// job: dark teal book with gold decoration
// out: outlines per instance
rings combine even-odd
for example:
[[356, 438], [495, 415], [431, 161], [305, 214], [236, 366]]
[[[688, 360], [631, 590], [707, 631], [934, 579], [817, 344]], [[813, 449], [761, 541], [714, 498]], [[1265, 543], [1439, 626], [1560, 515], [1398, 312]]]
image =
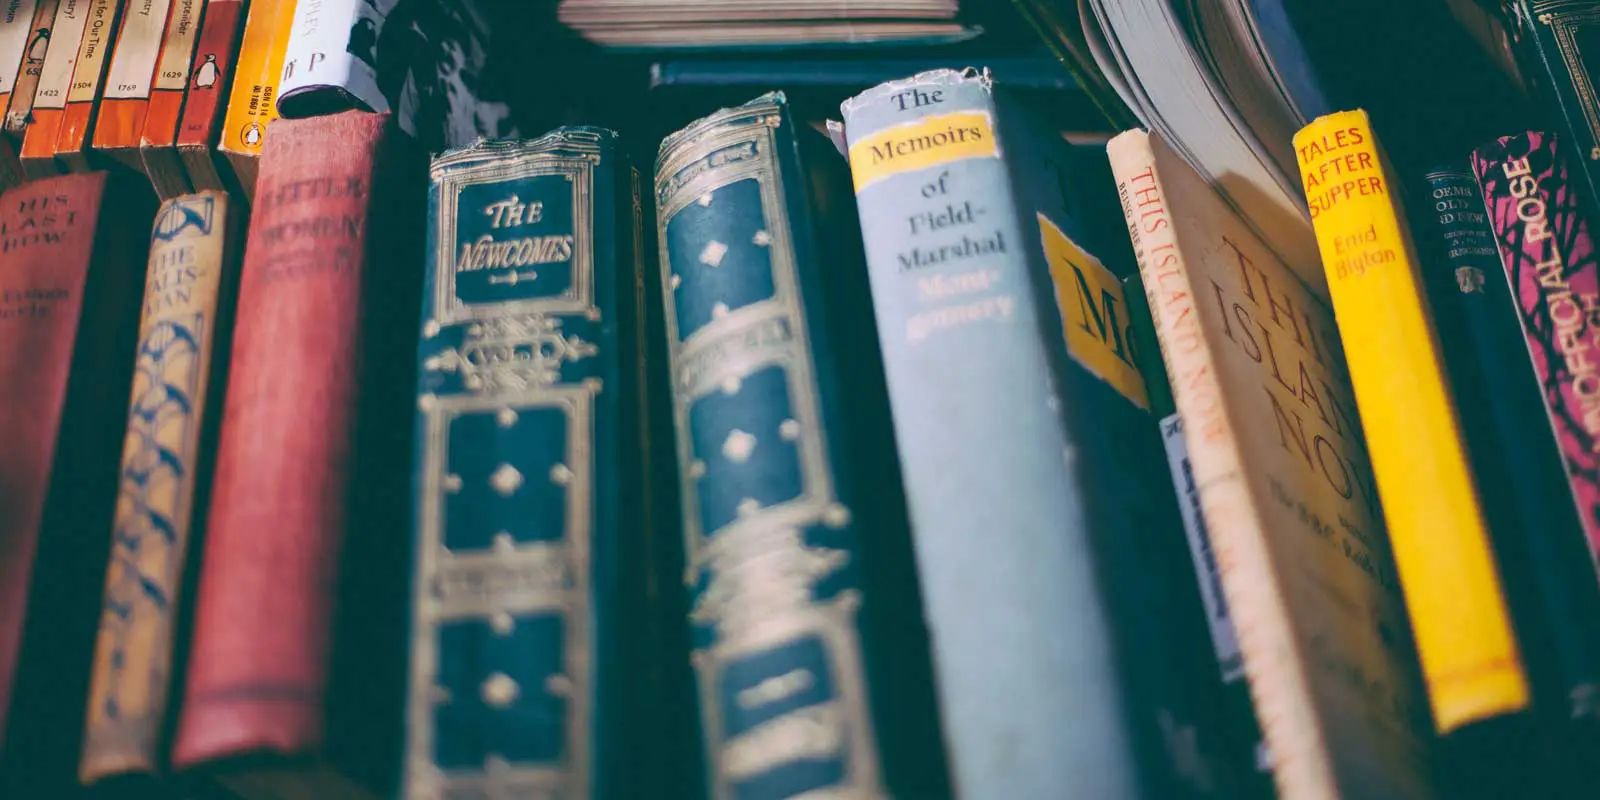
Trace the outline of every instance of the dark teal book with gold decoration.
[[429, 272], [423, 298], [414, 490], [415, 561], [404, 797], [635, 797], [650, 778], [637, 759], [646, 725], [634, 716], [645, 704], [645, 530], [643, 424], [640, 201], [637, 175], [621, 158], [614, 132], [569, 126], [532, 140], [489, 140], [435, 157], [431, 170]]
[[798, 797], [939, 798], [949, 795], [928, 658], [858, 225], [844, 159], [824, 137], [795, 122], [782, 94], [774, 93], [707, 116], [662, 142], [655, 182], [662, 289], [680, 478], [692, 644], [709, 797], [754, 800]]

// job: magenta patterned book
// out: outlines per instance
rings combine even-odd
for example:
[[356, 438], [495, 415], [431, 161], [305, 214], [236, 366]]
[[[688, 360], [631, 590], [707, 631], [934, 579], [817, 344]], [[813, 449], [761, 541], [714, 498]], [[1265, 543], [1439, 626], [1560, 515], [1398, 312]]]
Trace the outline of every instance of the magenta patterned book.
[[1471, 162], [1482, 192], [1529, 350], [1592, 554], [1600, 551], [1600, 264], [1592, 235], [1592, 225], [1572, 180], [1558, 136], [1545, 132], [1530, 131], [1500, 138], [1474, 151]]

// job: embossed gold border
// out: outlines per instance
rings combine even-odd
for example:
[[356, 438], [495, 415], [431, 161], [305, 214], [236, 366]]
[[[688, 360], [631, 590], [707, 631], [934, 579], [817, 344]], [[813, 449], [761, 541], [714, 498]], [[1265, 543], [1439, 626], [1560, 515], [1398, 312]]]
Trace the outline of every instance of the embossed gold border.
[[[598, 144], [584, 139], [562, 137], [555, 149], [507, 155], [471, 166], [435, 173], [438, 190], [438, 235], [435, 244], [436, 279], [432, 298], [433, 320], [440, 325], [490, 317], [532, 313], [560, 314], [575, 313], [594, 315], [594, 303], [592, 215], [594, 168], [599, 162]], [[456, 296], [456, 271], [457, 223], [460, 193], [470, 186], [554, 175], [567, 177], [572, 189], [574, 245], [571, 260], [572, 279], [569, 290], [560, 296], [488, 303], [464, 303]]]
[[[694, 460], [688, 416], [692, 401], [720, 387], [722, 381], [774, 365], [785, 367], [791, 411], [801, 427], [797, 445], [801, 466], [801, 497], [739, 517], [716, 532], [718, 540], [771, 536], [782, 529], [814, 526], [836, 506], [805, 317], [800, 299], [791, 225], [784, 202], [784, 189], [776, 152], [776, 129], [782, 124], [781, 109], [776, 103], [746, 106], [721, 116], [701, 134], [673, 139], [657, 170], [658, 238], [669, 360], [673, 367], [673, 406], [680, 466]], [[885, 797], [870, 715], [854, 612], [860, 597], [853, 589], [826, 603], [811, 602], [786, 614], [773, 614], [735, 640], [719, 631], [715, 645], [694, 657], [707, 750], [708, 784], [716, 800], [729, 800], [734, 796], [721, 764], [723, 714], [717, 690], [720, 664], [814, 634], [825, 641], [833, 674], [834, 704], [842, 708], [846, 735], [845, 782], [859, 799]], [[678, 211], [708, 192], [744, 179], [756, 179], [769, 235], [774, 297], [733, 310], [680, 338], [665, 225]], [[760, 358], [713, 364], [689, 387], [679, 383], [680, 368], [699, 352], [712, 350], [721, 342], [735, 340], [764, 320], [785, 322], [790, 332], [788, 345]], [[702, 529], [694, 479], [683, 469], [680, 477], [688, 582], [706, 566], [713, 546]], [[746, 143], [756, 148], [754, 158], [713, 166], [678, 184], [677, 172], [719, 150]]]
[[[595, 479], [593, 462], [594, 402], [599, 383], [590, 381], [581, 384], [546, 387], [514, 398], [462, 395], [434, 397], [425, 410], [423, 480], [420, 496], [411, 670], [407, 760], [411, 783], [431, 784], [438, 797], [465, 790], [487, 791], [495, 784], [535, 787], [571, 797], [586, 797], [589, 785], [591, 670], [589, 600], [590, 538]], [[566, 413], [568, 432], [564, 463], [573, 475], [566, 485], [566, 526], [561, 545], [565, 550], [572, 580], [569, 591], [554, 593], [533, 592], [488, 603], [467, 601], [448, 605], [433, 598], [430, 587], [452, 568], [492, 564], [514, 570], [519, 563], [543, 563], [553, 545], [540, 543], [455, 554], [444, 547], [444, 476], [447, 470], [449, 425], [455, 419], [469, 414], [494, 412], [504, 409], [560, 408]], [[488, 616], [496, 612], [519, 613], [561, 611], [564, 619], [564, 673], [572, 686], [568, 693], [564, 768], [526, 767], [511, 763], [487, 766], [483, 772], [453, 773], [436, 769], [432, 763], [433, 727], [431, 698], [438, 667], [437, 624], [457, 619]]]
[[[1588, 7], [1550, 8], [1536, 12], [1539, 22], [1549, 25], [1562, 60], [1571, 77], [1579, 108], [1592, 141], [1600, 141], [1600, 105], [1579, 45], [1578, 30], [1584, 27], [1600, 24], [1600, 8]], [[1591, 160], [1600, 160], [1600, 147], [1594, 147], [1585, 155]]]

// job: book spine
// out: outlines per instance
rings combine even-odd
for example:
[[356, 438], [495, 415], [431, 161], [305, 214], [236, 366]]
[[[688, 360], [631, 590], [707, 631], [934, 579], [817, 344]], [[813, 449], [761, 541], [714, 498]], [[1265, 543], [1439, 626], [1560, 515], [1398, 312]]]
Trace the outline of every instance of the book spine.
[[1553, 112], [1562, 122], [1562, 135], [1567, 144], [1571, 170], [1582, 177], [1584, 203], [1593, 204], [1600, 200], [1600, 101], [1596, 94], [1600, 63], [1592, 49], [1583, 45], [1600, 27], [1600, 10], [1591, 3], [1578, 0], [1513, 0], [1523, 35], [1523, 57], [1537, 77], [1534, 82]]
[[74, 172], [87, 171], [90, 167], [86, 152], [92, 139], [94, 121], [104, 90], [108, 68], [127, 0], [89, 0], [86, 25], [76, 61], [55, 146], [56, 156], [65, 168]]
[[377, 111], [388, 111], [388, 104], [378, 87], [376, 70], [379, 33], [398, 0], [322, 0], [299, 4], [283, 62], [283, 76], [277, 96], [278, 113], [287, 118], [326, 113], [331, 109], [354, 108]]
[[[858, 493], [844, 460], [867, 446], [842, 439], [847, 417], [837, 393], [841, 361], [830, 358], [831, 332], [820, 304], [820, 242], [797, 149], [795, 126], [782, 95], [768, 95], [698, 121], [662, 142], [655, 182], [662, 290], [673, 401], [693, 649], [711, 798], [772, 798], [810, 793], [885, 797], [884, 721], [876, 718], [862, 626], [881, 596], [870, 592], [864, 578], [862, 525], [872, 525], [871, 500]], [[895, 530], [887, 524], [872, 535], [891, 538]]]
[[0, 196], [0, 343], [0, 374], [16, 376], [1, 392], [0, 434], [10, 443], [0, 457], [0, 504], [8, 510], [0, 524], [0, 702], [5, 728], [0, 756], [0, 797], [69, 797], [76, 791], [78, 755], [106, 567], [125, 429], [126, 389], [131, 382], [150, 215], [146, 203], [121, 182], [96, 173], [36, 181]]
[[1517, 306], [1500, 265], [1496, 242], [1480, 189], [1469, 168], [1446, 167], [1429, 170], [1423, 175], [1434, 209], [1432, 232], [1439, 251], [1436, 297], [1456, 321], [1464, 364], [1450, 364], [1458, 395], [1479, 398], [1480, 402], [1462, 405], [1463, 421], [1484, 484], [1505, 488], [1494, 495], [1507, 507], [1508, 532], [1518, 549], [1526, 551], [1541, 611], [1548, 624], [1565, 696], [1564, 716], [1572, 720], [1600, 715], [1600, 588], [1571, 490], [1517, 316], [1509, 311]]
[[68, 384], [68, 372], [89, 266], [89, 243], [94, 230], [81, 227], [93, 221], [103, 189], [101, 180], [38, 184], [8, 191], [0, 196], [0, 218], [8, 230], [23, 225], [36, 226], [40, 234], [0, 238], [0, 302], [0, 329], [5, 331], [0, 350], [0, 374], [20, 376], [3, 384], [8, 412], [0, 418], [9, 442], [4, 461], [8, 478], [1, 496], [8, 511], [0, 525], [5, 580], [0, 582], [0, 716], [10, 707], [10, 694], [22, 632], [24, 612], [57, 431]]
[[1200, 325], [1196, 287], [1184, 251], [1180, 249], [1168, 194], [1157, 171], [1157, 157], [1147, 133], [1130, 130], [1109, 142], [1108, 151], [1175, 404], [1186, 428], [1184, 436], [1205, 520], [1232, 614], [1234, 629], [1279, 797], [1332, 799], [1339, 796], [1333, 761], [1298, 651], [1289, 611], [1245, 473], [1241, 452], [1223, 405], [1224, 390], [1216, 361]]
[[1345, 111], [1321, 117], [1295, 135], [1295, 144], [1366, 438], [1438, 730], [1447, 734], [1468, 723], [1524, 710], [1530, 702], [1529, 686], [1453, 400], [1416, 253], [1401, 204], [1391, 193], [1395, 181], [1364, 111]]
[[[11, 0], [0, 9], [0, 115], [8, 107], [23, 67], [32, 29], [30, 25], [37, 10], [37, 0]], [[19, 184], [23, 179], [15, 142], [2, 142], [0, 146], [0, 187], [7, 188]]]
[[[49, 45], [39, 78], [30, 115], [16, 122], [16, 128], [25, 130], [19, 154], [24, 172], [32, 180], [58, 174], [63, 170], [55, 154], [56, 141], [63, 125], [63, 116], [87, 22], [91, 5], [101, 0], [60, 0], [48, 40]], [[8, 112], [8, 126], [12, 125], [13, 117]]]
[[185, 692], [172, 761], [180, 770], [216, 758], [255, 751], [302, 754], [322, 744], [333, 587], [346, 520], [358, 341], [371, 186], [384, 144], [385, 116], [355, 113], [298, 121], [274, 137], [264, 155], [262, 183], [254, 205], [242, 270], [229, 377], [216, 461]]
[[215, 150], [219, 145], [233, 80], [246, 15], [244, 0], [208, 0], [185, 93], [184, 104], [177, 131], [177, 148], [186, 179], [197, 190], [223, 190], [229, 187], [231, 175], [226, 176], [220, 168], [220, 158]]
[[[430, 271], [424, 297], [418, 404], [416, 542], [405, 798], [469, 795], [496, 784], [527, 794], [591, 797], [625, 796], [618, 743], [627, 725], [614, 715], [633, 667], [616, 657], [627, 646], [624, 614], [643, 609], [642, 584], [613, 582], [625, 559], [642, 562], [642, 516], [615, 501], [640, 496], [645, 465], [638, 456], [638, 366], [634, 363], [640, 265], [633, 251], [637, 212], [613, 132], [592, 128], [562, 128], [535, 140], [486, 142], [435, 158], [432, 171]], [[484, 769], [492, 757], [505, 761], [497, 772]]]
[[[291, 32], [296, 5], [295, 0], [254, 0], [250, 5], [234, 64], [233, 78], [225, 107], [223, 124], [215, 148], [225, 157], [238, 184], [248, 196], [253, 193], [266, 128], [277, 118], [276, 99], [286, 46]], [[197, 89], [210, 73], [203, 62], [196, 72], [195, 85]], [[198, 189], [200, 179], [190, 171]], [[186, 155], [186, 164], [193, 161]], [[214, 146], [208, 141], [204, 147]]]
[[1471, 160], [1496, 237], [1496, 244], [1541, 393], [1542, 404], [1560, 450], [1569, 488], [1585, 532], [1591, 569], [1600, 548], [1600, 412], [1600, 373], [1596, 373], [1600, 300], [1600, 259], [1586, 205], [1574, 190], [1566, 146], [1556, 135], [1533, 131], [1501, 138], [1476, 150]]
[[204, 514], [204, 476], [210, 475], [209, 440], [220, 393], [211, 391], [220, 367], [217, 351], [226, 348], [229, 311], [223, 291], [230, 282], [230, 201], [224, 193], [209, 192], [174, 199], [163, 204], [153, 228], [120, 480], [119, 496], [90, 690], [79, 776], [86, 785], [117, 773], [157, 773], [163, 760], [162, 733], [167, 716], [180, 589], [192, 540], [197, 537], [196, 517]]
[[166, 29], [171, 0], [128, 0], [104, 80], [103, 98], [99, 102], [90, 139], [95, 150], [101, 151], [134, 170], [143, 169], [138, 154], [139, 141], [149, 109], [149, 102], [156, 64]]
[[178, 131], [195, 50], [206, 8], [206, 0], [173, 0], [152, 81], [147, 110], [138, 141], [139, 150], [136, 159], [160, 197], [168, 199], [192, 192], [192, 185], [184, 170], [177, 149]]
[[[1060, 454], [1071, 450], [1058, 409], [1064, 403], [1041, 327], [1044, 314], [1056, 314], [1050, 290], [1033, 279], [1019, 205], [1004, 161], [994, 100], [984, 79], [946, 70], [880, 86], [847, 101], [842, 109], [895, 431], [916, 545], [916, 554], [956, 789], [961, 795], [1047, 796], [1070, 784], [1095, 797], [1138, 797], [1144, 781], [1111, 647], [1111, 622], [1086, 550], [1090, 521], [1074, 470]], [[1097, 735], [1083, 737], [1076, 720], [1095, 718]], [[993, 659], [986, 653], [1027, 653], [1028, 657]], [[985, 530], [1006, 530], [1004, 539], [981, 537]]]
[[0, 100], [4, 108], [0, 126], [0, 134], [12, 140], [19, 148], [23, 132], [30, 120], [39, 81], [48, 52], [52, 28], [61, 0], [39, 0], [35, 8], [18, 73], [11, 92]]

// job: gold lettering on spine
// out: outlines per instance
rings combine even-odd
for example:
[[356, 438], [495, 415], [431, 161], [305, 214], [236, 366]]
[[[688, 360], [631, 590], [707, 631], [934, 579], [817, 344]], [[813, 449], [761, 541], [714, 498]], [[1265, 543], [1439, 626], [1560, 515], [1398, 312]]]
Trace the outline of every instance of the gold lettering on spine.
[[[593, 669], [590, 568], [596, 481], [594, 442], [596, 399], [605, 388], [597, 378], [562, 381], [561, 366], [601, 356], [599, 346], [570, 331], [574, 317], [595, 321], [593, 254], [594, 168], [601, 160], [599, 141], [593, 134], [570, 131], [519, 144], [513, 152], [474, 148], [435, 159], [432, 177], [439, 201], [429, 310], [422, 333], [425, 347], [450, 328], [460, 344], [440, 347], [422, 362], [424, 379], [448, 376], [460, 381], [457, 389], [417, 398], [424, 425], [417, 526], [419, 530], [403, 798], [501, 797], [588, 797], [591, 791]], [[554, 614], [562, 618], [562, 666], [545, 687], [517, 686], [504, 674], [490, 675], [483, 685], [484, 699], [493, 705], [505, 704], [519, 692], [550, 692], [566, 700], [560, 763], [512, 761], [492, 753], [480, 768], [442, 769], [435, 764], [434, 706], [449, 701], [446, 689], [436, 684], [440, 659], [436, 626], [456, 621], [481, 618], [497, 632], [512, 630], [521, 616]], [[501, 429], [520, 425], [531, 410], [560, 410], [567, 444], [560, 463], [547, 474], [518, 476], [501, 484], [514, 493], [523, 481], [543, 481], [563, 487], [565, 528], [557, 541], [519, 541], [500, 533], [486, 550], [445, 548], [446, 497], [461, 489], [461, 476], [450, 474], [449, 430], [458, 419], [490, 416]], [[561, 240], [559, 260], [573, 259], [572, 290], [562, 295], [469, 304], [456, 296], [458, 221], [482, 213], [497, 230], [541, 221], [543, 203], [526, 203], [513, 194], [479, 209], [460, 204], [464, 189], [550, 175], [565, 177], [572, 191], [573, 233], [532, 239]]]
[[[825, 601], [814, 600], [815, 584], [841, 567], [850, 556], [846, 551], [807, 546], [800, 531], [817, 526], [841, 528], [849, 524], [850, 511], [837, 502], [821, 433], [823, 426], [780, 171], [776, 163], [775, 129], [782, 123], [777, 103], [754, 103], [704, 119], [664, 142], [656, 180], [662, 284], [667, 299], [674, 295], [665, 230], [676, 214], [693, 204], [708, 205], [720, 188], [749, 179], [758, 183], [774, 286], [773, 296], [714, 318], [696, 330], [682, 330], [674, 302], [665, 303], [673, 384], [689, 583], [702, 573], [710, 577], [691, 611], [692, 620], [715, 630], [714, 642], [691, 655], [697, 676], [713, 799], [730, 800], [738, 783], [784, 765], [830, 759], [844, 762], [843, 778], [806, 796], [838, 793], [863, 800], [885, 797], [866, 692], [856, 615], [861, 599], [858, 590], [846, 590]], [[736, 392], [744, 377], [775, 366], [783, 370], [792, 417], [782, 435], [794, 442], [800, 462], [801, 490], [797, 496], [767, 507], [748, 499], [739, 504], [737, 518], [715, 530], [701, 530], [697, 483], [705, 477], [688, 434], [690, 408], [706, 394]], [[828, 699], [784, 712], [736, 735], [724, 730], [723, 678], [729, 666], [791, 644], [820, 641], [832, 690]], [[792, 696], [820, 679], [809, 671], [791, 671], [744, 689], [730, 701], [744, 711]], [[747, 454], [731, 435], [723, 453]]]
[[85, 782], [120, 771], [155, 771], [162, 760], [159, 751], [172, 664], [174, 614], [193, 518], [196, 475], [202, 468], [199, 441], [209, 386], [209, 371], [224, 266], [227, 195], [203, 192], [167, 201], [157, 218], [153, 234], [119, 490], [112, 533], [113, 543], [93, 669], [81, 770]]

